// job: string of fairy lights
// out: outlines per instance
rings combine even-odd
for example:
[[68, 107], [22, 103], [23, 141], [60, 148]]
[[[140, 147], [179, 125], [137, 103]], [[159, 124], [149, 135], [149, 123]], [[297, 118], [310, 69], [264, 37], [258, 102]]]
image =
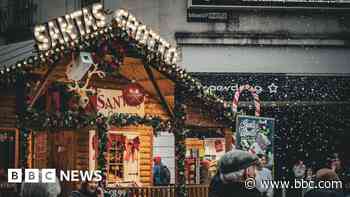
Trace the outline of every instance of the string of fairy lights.
[[[189, 92], [202, 101], [211, 108], [216, 105], [222, 115], [217, 119], [228, 119], [232, 120], [235, 114], [230, 109], [230, 104], [217, 96], [204, 86], [195, 78], [190, 75], [185, 69], [174, 63], [169, 60], [169, 53], [163, 52], [170, 46], [155, 33], [150, 30], [152, 39], [156, 43], [151, 43], [154, 47], [150, 47], [149, 42], [145, 42], [145, 36], [140, 36], [140, 34], [131, 32], [131, 29], [135, 29], [135, 24], [113, 20], [111, 24], [107, 24], [103, 27], [97, 29], [96, 31], [86, 32], [75, 39], [71, 37], [71, 41], [67, 42], [67, 38], [54, 44], [51, 49], [44, 51], [39, 50], [37, 45], [38, 54], [24, 59], [11, 66], [3, 67], [0, 70], [0, 83], [4, 82], [8, 82], [7, 78], [13, 79], [12, 82], [16, 80], [16, 75], [24, 74], [36, 68], [44, 66], [52, 66], [65, 56], [74, 52], [78, 52], [90, 47], [93, 42], [98, 40], [121, 39], [130, 43], [131, 46], [135, 46], [140, 54], [146, 62], [162, 73], [164, 73], [176, 82], [182, 82], [179, 84], [186, 86]], [[146, 27], [139, 22], [137, 22], [143, 32]], [[123, 10], [120, 15], [130, 16]], [[46, 41], [41, 35], [37, 35], [41, 40]], [[156, 46], [162, 46], [163, 51], [160, 49]], [[44, 30], [39, 25], [38, 30]], [[173, 59], [176, 59], [176, 55], [173, 54]], [[164, 46], [159, 44], [163, 42]], [[55, 39], [50, 39], [54, 40], [58, 37], [56, 35]]]

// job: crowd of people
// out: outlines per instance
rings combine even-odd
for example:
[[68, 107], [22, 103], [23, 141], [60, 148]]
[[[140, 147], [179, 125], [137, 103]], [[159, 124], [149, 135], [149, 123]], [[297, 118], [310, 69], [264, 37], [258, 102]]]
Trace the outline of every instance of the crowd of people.
[[[274, 197], [274, 189], [261, 184], [263, 180], [273, 180], [272, 170], [268, 163], [266, 155], [261, 154], [255, 155], [249, 152], [241, 150], [232, 150], [223, 155], [218, 162], [218, 169], [216, 175], [210, 180], [209, 193], [209, 197], [227, 197], [232, 196], [243, 197]], [[342, 167], [342, 163], [338, 157], [334, 157], [331, 161], [329, 168], [323, 168], [314, 173], [312, 168], [307, 168], [302, 161], [298, 161], [293, 168], [295, 179], [312, 180], [316, 182], [325, 181], [335, 181], [344, 180], [346, 176]], [[21, 187], [21, 197], [57, 197], [61, 192], [61, 188], [59, 182], [53, 183], [23, 183]], [[344, 188], [304, 188], [296, 197], [350, 197], [349, 193], [345, 192]], [[71, 193], [70, 197], [106, 197], [102, 189], [97, 182], [91, 181], [81, 182], [79, 189]], [[160, 157], [155, 157], [153, 171], [154, 184], [158, 186], [170, 185], [170, 171], [162, 162]], [[246, 181], [254, 179], [255, 185], [251, 188], [247, 188]]]
[[[274, 196], [274, 189], [270, 186], [261, 184], [263, 180], [273, 180], [271, 171], [266, 164], [266, 155], [254, 155], [248, 152], [237, 150], [227, 152], [219, 162], [219, 169], [217, 174], [212, 181], [210, 185], [210, 197], [240, 196], [255, 197], [270, 197]], [[347, 192], [346, 183], [346, 179], [348, 176], [346, 175], [340, 159], [336, 155], [332, 160], [331, 158], [329, 167], [320, 169], [314, 174], [312, 168], [306, 168], [303, 161], [298, 161], [293, 169], [295, 176], [295, 180], [313, 181], [315, 186], [319, 184], [317, 183], [328, 181], [341, 181], [341, 187], [325, 188], [306, 188], [294, 189], [293, 197], [346, 197], [350, 196], [350, 193]], [[252, 178], [255, 182], [254, 188], [249, 188], [243, 183]]]

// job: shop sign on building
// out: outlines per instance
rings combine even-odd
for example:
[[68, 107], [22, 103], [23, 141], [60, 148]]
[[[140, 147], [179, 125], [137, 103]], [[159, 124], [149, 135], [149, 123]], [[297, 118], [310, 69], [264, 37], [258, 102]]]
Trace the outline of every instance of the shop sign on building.
[[142, 116], [144, 116], [145, 113], [144, 108], [144, 102], [137, 106], [132, 106], [128, 105], [124, 99], [122, 90], [104, 89], [98, 89], [97, 92], [97, 108], [98, 112], [106, 116], [109, 116], [115, 113], [119, 113], [136, 114]]
[[[35, 26], [34, 31], [34, 36], [39, 52], [46, 52], [49, 50], [53, 50], [59, 47], [71, 46], [79, 43], [79, 40], [83, 40], [92, 37], [97, 36], [99, 33], [108, 32], [107, 28], [112, 30], [114, 26], [107, 23], [108, 14], [103, 8], [102, 4], [96, 3], [89, 7], [83, 8], [74, 12], [58, 18], [49, 21], [48, 23]], [[117, 9], [113, 14], [112, 21], [120, 28], [127, 33], [130, 38], [133, 39], [141, 45], [145, 45], [149, 51], [158, 53], [162, 57], [163, 61], [169, 64], [176, 64], [178, 55], [176, 48], [164, 39], [160, 37], [157, 33], [137, 19], [135, 16], [122, 9]]]

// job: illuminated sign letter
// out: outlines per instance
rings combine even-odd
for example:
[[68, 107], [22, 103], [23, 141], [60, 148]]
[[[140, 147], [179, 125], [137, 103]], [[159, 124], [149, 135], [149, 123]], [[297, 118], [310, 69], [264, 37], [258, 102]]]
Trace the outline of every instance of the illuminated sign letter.
[[93, 16], [95, 17], [96, 21], [97, 27], [101, 27], [100, 28], [105, 26], [106, 24], [106, 17], [103, 10], [103, 6], [100, 4], [93, 4], [92, 9]]
[[68, 42], [76, 39], [77, 37], [77, 33], [75, 29], [73, 19], [69, 16], [71, 15], [66, 15], [65, 18], [59, 17], [57, 20], [61, 30], [63, 38], [66, 41], [64, 42]]
[[145, 45], [146, 43], [147, 45], [147, 40], [149, 32], [147, 31], [149, 30], [147, 30], [145, 25], [140, 25], [137, 29], [135, 37], [135, 41], [136, 40]]
[[135, 37], [136, 31], [139, 24], [139, 23], [133, 15], [129, 14], [129, 15], [126, 25], [127, 29], [126, 29], [129, 35], [129, 36], [134, 37]]
[[165, 54], [165, 62], [168, 64], [176, 64], [177, 60], [177, 55], [178, 57], [177, 53], [176, 48], [171, 48], [167, 50]]
[[119, 11], [118, 9], [115, 13], [114, 18], [116, 21], [118, 26], [124, 29], [126, 28], [127, 18], [128, 18], [128, 14], [125, 10], [121, 9]]
[[50, 41], [48, 35], [47, 37], [46, 29], [44, 25], [39, 25], [34, 28], [34, 36], [37, 42], [37, 43], [39, 50], [48, 50], [50, 47]]
[[80, 10], [81, 11], [76, 11], [71, 14], [71, 16], [75, 21], [78, 27], [78, 28], [80, 35], [83, 35], [81, 36], [85, 35], [84, 25], [82, 23], [82, 11]]
[[49, 34], [51, 38], [51, 46], [52, 48], [56, 46], [57, 42], [61, 43], [62, 45], [64, 42], [64, 41], [57, 24], [56, 21], [52, 21], [48, 22], [48, 24]]
[[85, 26], [86, 33], [90, 33], [91, 31], [91, 27], [93, 30], [97, 30], [97, 28], [94, 17], [92, 15], [88, 9], [86, 8], [84, 8], [82, 9], [83, 15]]
[[149, 33], [149, 38], [147, 44], [148, 45], [147, 48], [152, 51], [156, 50], [155, 49], [156, 42], [159, 40], [159, 37], [154, 31], [150, 30]]

